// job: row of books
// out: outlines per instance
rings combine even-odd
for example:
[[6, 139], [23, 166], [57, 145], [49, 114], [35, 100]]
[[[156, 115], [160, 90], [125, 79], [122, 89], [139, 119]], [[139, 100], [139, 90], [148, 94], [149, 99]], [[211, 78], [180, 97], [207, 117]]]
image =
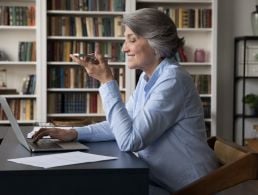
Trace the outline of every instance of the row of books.
[[193, 80], [197, 89], [200, 94], [211, 94], [211, 75], [192, 75]]
[[[58, 41], [48, 40], [48, 46], [47, 44], [48, 52], [48, 61], [63, 61], [70, 62], [71, 60], [69, 54], [74, 53], [93, 53], [95, 50], [95, 42], [91, 41]], [[109, 61], [112, 62], [124, 62], [125, 60], [125, 56], [123, 52], [122, 51], [122, 42], [114, 42], [102, 41], [100, 44], [100, 50], [103, 55], [110, 57]]]
[[20, 26], [35, 26], [35, 7], [34, 5], [32, 6], [27, 6], [29, 7], [23, 6], [0, 6], [0, 25]]
[[19, 42], [18, 57], [19, 61], [36, 61], [36, 42], [34, 41], [32, 42]]
[[175, 25], [179, 28], [211, 28], [212, 26], [212, 10], [207, 8], [194, 8], [196, 9], [188, 8], [180, 8], [162, 7], [163, 6], [157, 8], [162, 11], [168, 15], [175, 23]]
[[36, 76], [35, 74], [31, 74], [23, 78], [22, 85], [22, 94], [35, 94], [36, 86]]
[[[83, 68], [79, 66], [70, 66], [72, 67], [64, 66], [50, 66], [48, 70], [48, 88], [98, 88], [100, 85], [99, 81], [89, 76]], [[118, 83], [118, 84], [121, 89], [125, 87], [125, 68], [123, 67], [111, 67], [111, 70], [113, 74], [114, 78]]]
[[48, 113], [104, 113], [103, 108], [102, 110], [102, 105], [100, 97], [98, 93], [51, 93], [49, 94], [48, 95]]
[[47, 3], [48, 10], [72, 10], [91, 11], [125, 11], [125, 0], [72, 0], [74, 1], [66, 0], [54, 0], [50, 1], [48, 0]]
[[[73, 114], [80, 113], [88, 113], [86, 114], [93, 113], [104, 114], [101, 98], [99, 94], [100, 93], [94, 92], [86, 93], [78, 92], [74, 92], [72, 93], [50, 93], [49, 92], [47, 102], [48, 100], [48, 113], [52, 114], [55, 113], [75, 113]], [[125, 99], [125, 94], [121, 92], [121, 97], [124, 102]]]
[[[8, 99], [8, 102], [11, 109], [14, 115], [17, 120], [34, 120], [36, 117], [36, 101], [32, 99]], [[7, 118], [2, 108], [0, 106], [0, 120], [7, 120]]]
[[211, 102], [210, 98], [201, 98], [203, 109], [204, 114], [204, 118], [211, 118]]
[[187, 62], [188, 60], [188, 58], [185, 52], [183, 47], [179, 47], [177, 50], [177, 52], [175, 54], [175, 60], [178, 62]]
[[122, 16], [99, 16], [93, 17], [89, 16], [85, 17], [75, 16], [49, 16], [48, 19], [48, 35], [53, 36], [73, 36], [80, 37], [84, 36], [91, 37], [122, 37], [123, 35]]

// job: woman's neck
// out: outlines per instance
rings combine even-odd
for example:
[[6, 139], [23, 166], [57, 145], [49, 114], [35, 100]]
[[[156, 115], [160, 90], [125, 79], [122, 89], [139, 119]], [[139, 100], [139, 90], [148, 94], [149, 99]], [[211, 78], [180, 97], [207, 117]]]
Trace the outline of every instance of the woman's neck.
[[148, 66], [148, 69], [143, 70], [148, 78], [148, 79], [151, 78], [152, 75], [156, 69], [159, 64], [160, 64], [162, 60], [160, 57], [159, 60], [158, 58], [154, 64], [153, 62], [153, 65]]

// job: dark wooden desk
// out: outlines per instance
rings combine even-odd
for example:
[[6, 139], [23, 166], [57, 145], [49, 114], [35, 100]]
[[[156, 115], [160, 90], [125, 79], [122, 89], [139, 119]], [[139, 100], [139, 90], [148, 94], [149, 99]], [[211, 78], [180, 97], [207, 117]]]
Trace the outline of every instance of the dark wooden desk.
[[22, 194], [45, 195], [86, 194], [93, 195], [97, 194], [106, 195], [148, 195], [148, 168], [146, 164], [131, 153], [121, 152], [118, 148], [115, 142], [109, 142], [87, 143], [90, 148], [88, 152], [95, 154], [115, 156], [119, 158], [115, 160], [92, 163], [86, 163], [82, 164], [59, 167], [48, 169], [19, 164], [12, 162], [8, 162], [7, 159], [13, 158], [26, 157], [43, 154], [33, 154], [28, 151], [18, 143], [11, 129], [9, 129], [1, 145], [0, 150], [0, 194]]

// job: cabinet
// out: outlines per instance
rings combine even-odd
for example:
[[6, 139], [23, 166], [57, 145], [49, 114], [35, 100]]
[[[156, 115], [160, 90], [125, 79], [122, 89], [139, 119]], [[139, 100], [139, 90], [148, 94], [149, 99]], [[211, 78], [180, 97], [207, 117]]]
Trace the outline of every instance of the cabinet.
[[[39, 27], [40, 24], [38, 20], [37, 12], [39, 9], [39, 0], [20, 1], [4, 0], [0, 4], [0, 94], [6, 97], [19, 123], [32, 123], [37, 120], [40, 111], [38, 108], [40, 96], [37, 79], [38, 74], [40, 67], [40, 48], [38, 41], [40, 36]], [[9, 123], [0, 108], [0, 123], [3, 124]]]
[[[200, 94], [201, 99], [203, 103], [206, 127], [208, 136], [216, 135], [217, 96], [217, 63], [216, 59], [217, 37], [217, 0], [194, 0], [192, 1], [186, 0], [134, 0], [130, 6], [132, 10], [148, 7], [159, 9], [170, 16], [173, 20], [178, 28], [179, 37], [184, 37], [185, 41], [184, 51], [187, 59], [181, 58], [179, 53], [178, 56], [181, 65], [185, 67], [188, 72], [192, 75]], [[201, 59], [197, 56], [200, 51], [205, 53], [205, 57]]]
[[41, 110], [42, 121], [56, 121], [69, 120], [78, 121], [83, 120], [85, 124], [91, 123], [103, 120], [105, 117], [98, 92], [99, 82], [91, 77], [77, 64], [71, 61], [69, 57], [69, 53], [93, 53], [95, 49], [95, 42], [99, 42], [101, 46], [101, 52], [110, 58], [108, 62], [119, 85], [122, 97], [126, 100], [130, 93], [130, 91], [134, 86], [130, 84], [130, 73], [125, 65], [125, 55], [120, 51], [124, 40], [123, 33], [123, 26], [121, 25], [122, 15], [127, 11], [129, 2], [128, 0], [105, 1], [99, 0], [95, 1], [79, 1], [51, 0], [41, 3], [41, 8], [45, 16], [41, 25], [46, 27], [46, 33], [43, 37], [44, 42], [41, 44], [44, 49], [42, 55], [43, 55], [42, 64], [42, 79], [48, 78], [41, 88], [45, 89], [42, 95], [44, 99], [43, 105], [49, 105]]
[[254, 138], [257, 137], [256, 125], [258, 124], [258, 115], [251, 109], [249, 105], [244, 103], [243, 100], [244, 97], [249, 94], [258, 94], [258, 86], [257, 88], [258, 80], [258, 37], [254, 36], [244, 36], [242, 37], [236, 37], [234, 44], [234, 108], [233, 112], [234, 116], [233, 125], [233, 140], [240, 144], [245, 145], [247, 144], [246, 139]]

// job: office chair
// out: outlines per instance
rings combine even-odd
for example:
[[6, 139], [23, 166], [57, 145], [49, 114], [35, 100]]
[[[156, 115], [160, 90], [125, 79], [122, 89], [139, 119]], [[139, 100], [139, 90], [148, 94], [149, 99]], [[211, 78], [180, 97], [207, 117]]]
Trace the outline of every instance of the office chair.
[[210, 195], [221, 191], [248, 180], [258, 179], [258, 154], [244, 147], [228, 141], [222, 139], [218, 137], [212, 137], [207, 141], [209, 146], [213, 149], [216, 155], [220, 162], [220, 167], [212, 172], [205, 176], [200, 178], [192, 183], [184, 187], [172, 195]]

